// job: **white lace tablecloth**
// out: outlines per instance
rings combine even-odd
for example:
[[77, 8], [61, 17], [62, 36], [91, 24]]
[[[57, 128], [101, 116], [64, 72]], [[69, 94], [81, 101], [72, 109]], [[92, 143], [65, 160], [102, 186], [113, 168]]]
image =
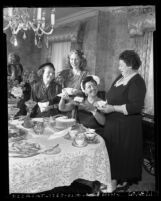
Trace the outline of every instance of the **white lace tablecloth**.
[[[47, 147], [53, 146], [58, 144], [61, 149], [60, 153], [53, 155], [39, 154], [31, 157], [23, 158], [19, 158], [9, 157], [9, 189], [10, 193], [36, 193], [50, 190], [56, 187], [64, 186], [68, 186], [76, 179], [80, 178], [88, 180], [93, 181], [97, 180], [111, 188], [111, 176], [109, 159], [107, 150], [104, 141], [102, 137], [98, 136], [100, 143], [96, 144], [89, 144], [85, 147], [82, 148], [74, 147], [71, 140], [64, 139], [62, 136], [51, 139], [49, 135], [55, 135], [51, 132], [44, 132], [45, 134], [31, 138], [30, 137], [30, 141], [35, 142], [42, 144]], [[21, 122], [17, 120], [14, 120], [10, 123], [21, 127]], [[29, 133], [32, 133], [31, 129], [27, 129]]]

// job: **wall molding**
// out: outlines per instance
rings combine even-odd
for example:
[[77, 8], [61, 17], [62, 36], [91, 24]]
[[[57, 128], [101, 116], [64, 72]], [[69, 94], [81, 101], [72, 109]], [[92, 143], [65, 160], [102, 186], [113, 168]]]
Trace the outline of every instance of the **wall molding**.
[[149, 7], [144, 7], [128, 8], [127, 15], [128, 27], [129, 33], [131, 37], [139, 35], [143, 35], [145, 31], [155, 31], [156, 27], [155, 12], [155, 7], [153, 6], [147, 6]]
[[99, 11], [98, 9], [92, 8], [88, 8], [90, 9], [86, 9], [82, 11], [69, 15], [63, 18], [61, 18], [56, 21], [55, 28], [59, 27], [61, 25], [65, 25], [72, 22], [82, 20], [90, 17], [97, 16]]
[[82, 20], [91, 17], [97, 16], [99, 12], [100, 11], [109, 12], [113, 14], [114, 15], [119, 16], [121, 14], [128, 14], [126, 13], [130, 10], [133, 11], [137, 11], [138, 13], [138, 10], [144, 11], [149, 9], [149, 7], [153, 7], [149, 5], [145, 6], [141, 6], [139, 5], [137, 6], [124, 6], [112, 7], [108, 6], [104, 7], [94, 7], [88, 8], [86, 9], [75, 13], [67, 16], [63, 18], [56, 20], [55, 28], [59, 27], [60, 25], [64, 25], [72, 22]]

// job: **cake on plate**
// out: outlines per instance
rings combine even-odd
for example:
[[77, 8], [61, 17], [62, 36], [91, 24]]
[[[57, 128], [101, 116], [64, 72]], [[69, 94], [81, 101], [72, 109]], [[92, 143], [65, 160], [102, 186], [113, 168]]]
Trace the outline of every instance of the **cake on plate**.
[[56, 128], [65, 129], [74, 125], [75, 125], [76, 121], [76, 120], [72, 118], [62, 117], [58, 117], [60, 118], [56, 118]]

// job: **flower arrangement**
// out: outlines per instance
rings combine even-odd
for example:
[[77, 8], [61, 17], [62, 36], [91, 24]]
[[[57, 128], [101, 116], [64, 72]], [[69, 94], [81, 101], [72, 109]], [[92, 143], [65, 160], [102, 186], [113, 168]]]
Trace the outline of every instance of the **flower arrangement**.
[[22, 87], [18, 86], [14, 86], [11, 91], [11, 94], [15, 96], [17, 98], [21, 98], [23, 94], [23, 92]]

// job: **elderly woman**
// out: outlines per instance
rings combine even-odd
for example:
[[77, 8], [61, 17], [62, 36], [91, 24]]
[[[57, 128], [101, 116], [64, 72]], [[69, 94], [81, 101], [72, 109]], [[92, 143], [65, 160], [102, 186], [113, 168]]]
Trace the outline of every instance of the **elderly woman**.
[[81, 90], [80, 85], [82, 80], [87, 76], [88, 72], [85, 70], [86, 64], [87, 63], [85, 58], [83, 52], [79, 50], [72, 50], [69, 55], [68, 58], [68, 65], [67, 69], [64, 70], [59, 73], [56, 79], [58, 79], [56, 80], [62, 84], [62, 88], [67, 88], [67, 87], [76, 89], [79, 90], [75, 93], [79, 92], [77, 93], [81, 92]]
[[80, 103], [78, 103], [72, 100], [66, 103], [65, 100], [68, 100], [69, 98], [67, 94], [65, 93], [63, 94], [59, 103], [59, 110], [62, 111], [70, 111], [74, 109], [77, 109], [77, 113], [76, 117], [78, 122], [82, 124], [86, 127], [95, 129], [97, 133], [101, 134], [103, 130], [103, 126], [105, 122], [105, 118], [104, 114], [100, 113], [95, 106], [96, 103], [102, 100], [97, 96], [98, 90], [98, 86], [100, 81], [98, 77], [96, 76], [89, 76], [85, 77], [81, 84], [82, 90], [84, 92], [85, 96], [84, 100]]
[[7, 72], [9, 77], [13, 80], [18, 82], [19, 84], [22, 80], [23, 67], [22, 64], [20, 62], [20, 58], [17, 54], [13, 53], [10, 53], [8, 56], [8, 61]]
[[125, 190], [129, 187], [128, 182], [136, 181], [141, 179], [142, 165], [142, 118], [141, 113], [144, 106], [144, 100], [146, 92], [146, 88], [145, 83], [143, 79], [138, 72], [138, 70], [141, 64], [141, 60], [136, 52], [132, 50], [126, 50], [121, 53], [119, 57], [119, 69], [121, 73], [113, 83], [110, 89], [107, 94], [107, 99], [108, 103], [103, 107], [98, 107], [98, 109], [106, 114], [106, 120], [104, 134], [104, 138], [106, 139], [107, 147], [109, 154], [110, 161], [111, 167], [111, 171], [113, 182], [114, 187], [121, 190]]
[[41, 77], [40, 81], [39, 81], [32, 86], [32, 98], [37, 104], [33, 109], [32, 114], [31, 112], [31, 117], [47, 117], [52, 116], [58, 114], [58, 112], [57, 105], [60, 99], [61, 98], [57, 97], [57, 94], [60, 93], [61, 89], [60, 85], [57, 84], [54, 79], [55, 77], [55, 69], [53, 64], [51, 63], [43, 63], [39, 68], [39, 73], [38, 73]]

